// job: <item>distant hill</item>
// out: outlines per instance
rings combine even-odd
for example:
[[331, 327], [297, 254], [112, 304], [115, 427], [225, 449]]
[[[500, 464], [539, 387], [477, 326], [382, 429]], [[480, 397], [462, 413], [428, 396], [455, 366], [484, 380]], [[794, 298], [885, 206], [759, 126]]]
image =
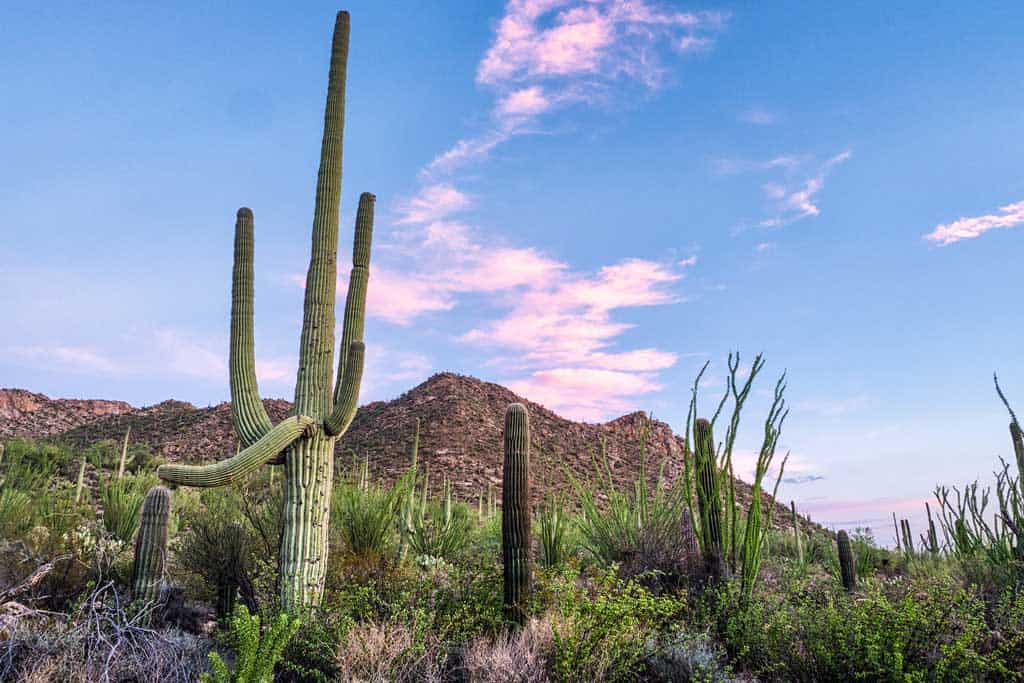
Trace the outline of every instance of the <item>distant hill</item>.
[[[652, 482], [663, 463], [665, 476], [674, 480], [682, 466], [682, 439], [665, 423], [647, 419], [642, 412], [631, 413], [599, 425], [570, 421], [502, 386], [455, 373], [439, 373], [393, 400], [374, 402], [360, 408], [347, 434], [337, 443], [338, 465], [347, 467], [354, 457], [367, 457], [374, 477], [392, 481], [408, 468], [411, 441], [417, 419], [421, 421], [419, 459], [429, 469], [432, 488], [439, 489], [445, 477], [452, 482], [458, 498], [473, 502], [490, 484], [500, 488], [502, 451], [501, 433], [505, 408], [511, 402], [525, 403], [530, 411], [532, 455], [531, 466], [535, 497], [545, 490], [572, 491], [571, 476], [583, 481], [605, 476], [600, 453], [603, 445], [613, 478], [621, 485], [631, 485], [640, 470], [642, 435], [646, 427], [647, 474]], [[146, 408], [134, 408], [124, 402], [53, 399], [14, 388], [0, 390], [0, 435], [56, 439], [80, 448], [103, 438], [121, 439], [130, 424], [132, 442], [146, 442], [166, 460], [195, 463], [208, 462], [234, 454], [237, 442], [231, 422], [229, 402], [205, 409], [172, 399]], [[291, 404], [283, 400], [266, 400], [264, 405], [275, 422], [290, 414]], [[744, 501], [749, 500], [749, 486], [739, 481], [739, 497]], [[790, 521], [780, 508], [773, 521], [781, 527]]]

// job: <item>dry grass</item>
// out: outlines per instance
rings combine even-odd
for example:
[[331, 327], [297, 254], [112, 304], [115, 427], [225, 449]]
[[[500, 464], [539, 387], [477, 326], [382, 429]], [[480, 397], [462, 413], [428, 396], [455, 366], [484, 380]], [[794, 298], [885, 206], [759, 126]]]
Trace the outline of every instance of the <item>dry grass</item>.
[[541, 683], [549, 680], [547, 671], [554, 647], [554, 638], [551, 624], [548, 620], [531, 619], [521, 631], [500, 636], [494, 639], [479, 637], [468, 643], [464, 650], [462, 664], [466, 679], [471, 683]]

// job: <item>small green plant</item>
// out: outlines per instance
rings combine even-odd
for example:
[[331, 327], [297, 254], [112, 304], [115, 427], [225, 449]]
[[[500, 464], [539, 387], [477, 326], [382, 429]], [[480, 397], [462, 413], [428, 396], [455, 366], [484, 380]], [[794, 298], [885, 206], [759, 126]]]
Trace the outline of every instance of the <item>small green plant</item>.
[[239, 605], [230, 621], [230, 638], [237, 654], [233, 672], [216, 652], [210, 652], [209, 659], [212, 671], [201, 676], [202, 683], [272, 683], [274, 669], [284, 649], [301, 625], [301, 620], [281, 612], [265, 632], [261, 632], [261, 620], [259, 614], [250, 614], [245, 605]]
[[564, 509], [561, 498], [556, 494], [550, 494], [547, 500], [538, 510], [537, 518], [540, 541], [540, 552], [539, 563], [546, 568], [553, 568], [561, 565], [567, 560], [569, 553], [567, 535], [569, 520]]
[[120, 478], [101, 484], [100, 495], [104, 528], [115, 538], [125, 544], [131, 543], [139, 526], [141, 508], [144, 500], [144, 495], [133, 480], [128, 478]]
[[402, 491], [397, 487], [388, 487], [370, 482], [368, 475], [361, 474], [357, 480], [354, 476], [345, 479], [335, 489], [332, 505], [332, 526], [338, 529], [348, 552], [360, 558], [383, 557], [391, 546], [394, 521]]

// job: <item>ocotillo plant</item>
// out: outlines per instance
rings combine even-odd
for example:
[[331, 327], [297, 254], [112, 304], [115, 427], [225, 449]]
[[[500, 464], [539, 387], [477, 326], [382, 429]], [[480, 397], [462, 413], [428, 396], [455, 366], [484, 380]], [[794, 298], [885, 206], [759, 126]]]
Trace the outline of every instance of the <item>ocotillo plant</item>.
[[148, 603], [154, 601], [158, 595], [160, 583], [164, 574], [168, 537], [168, 521], [170, 512], [171, 498], [169, 490], [162, 486], [155, 486], [147, 494], [142, 508], [140, 525], [136, 538], [132, 580], [132, 595], [135, 600]]
[[723, 555], [723, 548], [721, 530], [721, 501], [712, 428], [708, 420], [702, 418], [695, 421], [695, 461], [697, 498], [699, 507], [702, 549], [709, 578], [716, 582], [724, 578], [726, 571]]
[[909, 520], [905, 519], [901, 520], [902, 540], [903, 547], [906, 555], [909, 558], [914, 556], [915, 552]]
[[1000, 386], [996, 375], [994, 373], [993, 377], [997, 393], [1010, 415], [1011, 419], [1009, 427], [1012, 442], [1016, 460], [1018, 465], [1018, 476], [1023, 486], [1024, 484], [1024, 434], [1015, 414], [1011, 407]]
[[334, 448], [337, 438], [346, 432], [357, 408], [364, 356], [363, 331], [375, 196], [368, 193], [361, 194], [356, 219], [354, 247], [336, 375], [332, 389], [332, 362], [334, 358], [338, 231], [347, 58], [349, 43], [349, 14], [339, 11], [334, 28], [312, 234], [312, 252], [307, 276], [293, 415], [273, 427], [258, 395], [253, 348], [253, 212], [246, 207], [238, 210], [235, 232], [230, 351], [229, 362], [233, 421], [245, 448], [236, 456], [208, 466], [163, 465], [157, 475], [171, 483], [207, 487], [225, 485], [244, 477], [283, 453], [285, 475], [280, 560], [281, 607], [291, 613], [321, 603], [327, 562], [329, 513], [334, 474]]
[[526, 616], [525, 606], [530, 592], [531, 572], [530, 559], [531, 537], [530, 481], [529, 476], [529, 422], [527, 410], [522, 404], [515, 403], [508, 406], [505, 417], [504, 430], [504, 458], [502, 492], [502, 548], [504, 591], [504, 606], [507, 620], [522, 626], [525, 622]]
[[856, 584], [856, 571], [852, 549], [849, 537], [845, 530], [840, 530], [837, 535], [837, 545], [839, 562], [842, 584], [847, 592], [851, 592], [855, 590]]

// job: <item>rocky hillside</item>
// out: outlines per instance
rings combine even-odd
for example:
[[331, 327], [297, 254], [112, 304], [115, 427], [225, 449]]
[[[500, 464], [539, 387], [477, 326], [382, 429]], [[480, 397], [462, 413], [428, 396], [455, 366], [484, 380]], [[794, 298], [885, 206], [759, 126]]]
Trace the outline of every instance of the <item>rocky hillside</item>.
[[25, 436], [35, 438], [47, 438], [59, 435], [73, 428], [130, 413], [135, 410], [130, 404], [119, 401], [96, 400], [52, 399], [44, 395], [19, 389], [0, 389], [0, 437]]
[[[673, 480], [682, 466], [682, 441], [665, 422], [649, 421], [641, 412], [629, 414], [603, 424], [575, 423], [500, 386], [453, 373], [438, 374], [392, 401], [370, 403], [359, 410], [347, 434], [339, 442], [337, 451], [339, 466], [349, 468], [354, 458], [368, 458], [373, 476], [391, 482], [408, 468], [410, 446], [417, 419], [421, 422], [419, 460], [429, 469], [432, 488], [440, 487], [444, 477], [452, 482], [459, 499], [473, 501], [491, 485], [500, 486], [502, 450], [501, 432], [505, 407], [512, 402], [524, 402], [530, 411], [534, 490], [572, 490], [572, 478], [585, 482], [603, 476], [602, 447], [614, 480], [621, 485], [631, 485], [637, 475], [645, 442], [649, 477], [653, 480], [663, 463], [665, 475]], [[36, 403], [21, 401], [20, 406], [37, 405], [30, 419], [23, 419], [25, 410], [0, 417], [0, 435], [56, 438], [81, 448], [103, 438], [120, 439], [130, 424], [133, 441], [145, 441], [166, 460], [199, 463], [226, 457], [235, 452], [236, 444], [227, 403], [210, 408], [199, 408], [174, 400], [139, 409], [117, 402], [53, 400], [18, 390], [4, 390], [0, 396], [33, 396]], [[287, 415], [291, 407], [286, 400], [269, 400], [264, 405], [275, 422]], [[747, 486], [741, 486], [741, 498], [749, 496]], [[777, 513], [776, 522], [788, 517]]]

